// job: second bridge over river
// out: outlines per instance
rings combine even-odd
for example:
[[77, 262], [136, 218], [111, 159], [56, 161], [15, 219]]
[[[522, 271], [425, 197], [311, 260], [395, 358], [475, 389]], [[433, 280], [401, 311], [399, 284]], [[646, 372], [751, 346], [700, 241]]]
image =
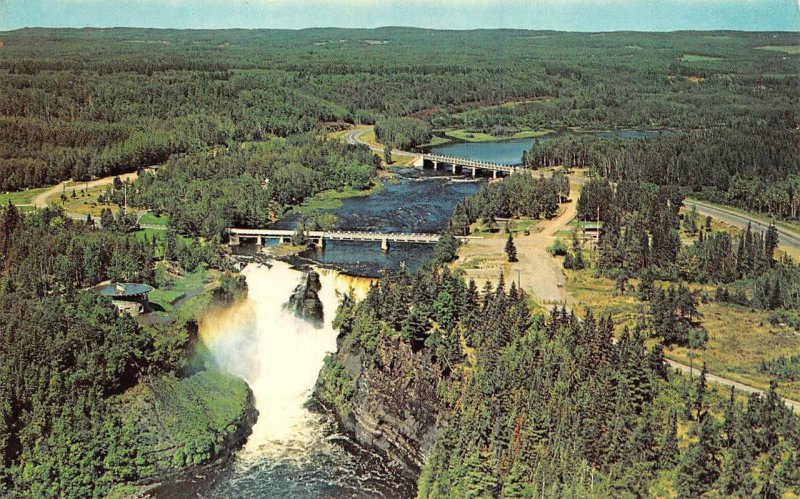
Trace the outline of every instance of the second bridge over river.
[[453, 173], [457, 173], [458, 168], [470, 170], [473, 177], [475, 177], [477, 171], [488, 171], [492, 172], [493, 178], [497, 178], [498, 172], [504, 174], [512, 174], [526, 170], [519, 166], [505, 165], [491, 162], [433, 154], [421, 154], [417, 160], [414, 166], [423, 167], [427, 163], [431, 164], [436, 171], [440, 165], [450, 165]]
[[[382, 250], [388, 250], [391, 243], [435, 244], [440, 240], [441, 236], [437, 234], [425, 233], [384, 233], [368, 231], [332, 231], [309, 230], [304, 232], [305, 237], [313, 242], [319, 247], [324, 247], [325, 240], [342, 241], [351, 241], [380, 242]], [[230, 245], [239, 245], [244, 240], [255, 241], [257, 246], [263, 246], [264, 239], [275, 239], [281, 242], [289, 242], [295, 234], [295, 230], [272, 229], [227, 228]], [[462, 241], [480, 238], [463, 236], [456, 238]]]

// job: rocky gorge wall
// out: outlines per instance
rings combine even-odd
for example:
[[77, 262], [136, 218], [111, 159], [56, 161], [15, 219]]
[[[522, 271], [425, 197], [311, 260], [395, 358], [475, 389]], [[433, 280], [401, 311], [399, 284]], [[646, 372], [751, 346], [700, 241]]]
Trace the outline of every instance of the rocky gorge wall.
[[443, 375], [440, 366], [432, 360], [426, 349], [415, 353], [409, 344], [396, 340], [385, 339], [377, 347], [374, 353], [368, 353], [356, 342], [340, 335], [338, 352], [328, 357], [322, 370], [314, 394], [315, 399], [334, 412], [341, 425], [361, 443], [375, 448], [401, 467], [408, 477], [416, 479], [432, 448], [439, 430], [438, 417], [444, 406], [437, 389]]

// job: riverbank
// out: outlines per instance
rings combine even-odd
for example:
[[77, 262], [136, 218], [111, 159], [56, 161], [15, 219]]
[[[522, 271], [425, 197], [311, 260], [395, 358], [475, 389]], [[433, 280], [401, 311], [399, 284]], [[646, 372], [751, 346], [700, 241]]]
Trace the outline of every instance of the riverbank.
[[211, 270], [200, 269], [185, 275], [172, 275], [173, 281], [161, 295], [154, 297], [154, 304], [159, 310], [136, 319], [154, 335], [156, 347], [175, 359], [171, 368], [148, 375], [135, 386], [110, 401], [120, 438], [126, 441], [129, 454], [123, 458], [131, 463], [132, 479], [113, 487], [110, 497], [169, 496], [169, 490], [183, 490], [195, 482], [207, 481], [222, 469], [245, 443], [258, 416], [252, 391], [245, 381], [218, 369], [198, 331], [201, 323], [205, 318], [246, 299], [247, 290], [242, 280]]
[[[527, 129], [520, 130], [510, 134], [497, 135], [483, 132], [471, 131], [467, 129], [453, 129], [442, 132], [447, 138], [457, 140], [463, 142], [490, 142], [536, 138], [556, 133], [552, 130], [548, 129], [539, 130]], [[431, 142], [432, 146], [440, 145], [445, 142], [437, 143]]]
[[349, 187], [341, 190], [331, 189], [321, 192], [305, 200], [299, 205], [293, 207], [286, 213], [309, 214], [322, 210], [330, 210], [340, 208], [343, 200], [353, 198], [370, 196], [384, 190], [385, 183], [393, 176], [389, 173], [381, 170], [370, 188], [361, 190]]

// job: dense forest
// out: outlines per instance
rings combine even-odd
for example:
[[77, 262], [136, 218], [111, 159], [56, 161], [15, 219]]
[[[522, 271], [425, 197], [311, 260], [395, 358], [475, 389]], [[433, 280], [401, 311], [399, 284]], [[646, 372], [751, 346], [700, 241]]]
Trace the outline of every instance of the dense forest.
[[590, 168], [597, 173], [614, 181], [638, 181], [682, 188], [687, 195], [762, 212], [780, 218], [800, 220], [800, 133], [796, 130], [777, 127], [773, 125], [744, 126], [736, 128], [714, 128], [700, 131], [672, 134], [641, 140], [604, 139], [587, 135], [558, 138], [538, 143], [524, 155], [524, 163], [530, 167], [558, 165], [581, 168]]
[[495, 219], [513, 217], [549, 218], [555, 215], [560, 201], [569, 196], [569, 180], [560, 171], [549, 178], [531, 178], [525, 175], [512, 175], [500, 182], [486, 185], [478, 193], [463, 200], [456, 205], [449, 222], [449, 232], [458, 236], [469, 235], [470, 225], [479, 220], [492, 225]]
[[298, 205], [307, 198], [325, 189], [346, 189], [362, 190], [372, 186], [379, 163], [378, 158], [365, 146], [349, 146], [339, 141], [329, 140], [309, 134], [304, 134], [285, 139], [274, 138], [263, 142], [237, 145], [225, 150], [193, 153], [171, 159], [155, 173], [144, 172], [130, 189], [129, 204], [168, 214], [170, 226], [183, 234], [212, 238], [221, 236], [225, 227], [262, 227], [281, 215], [287, 207]]
[[[171, 447], [181, 453], [181, 461], [163, 461], [163, 450], [149, 442], [150, 433], [136, 427], [146, 409], [130, 410], [125, 400], [137, 400], [137, 396], [123, 393], [140, 383], [168, 383], [174, 390], [163, 390], [162, 396], [186, 397], [187, 392], [174, 387], [184, 382], [193, 387], [193, 396], [201, 398], [222, 384], [232, 398], [231, 408], [247, 399], [249, 392], [242, 382], [210, 371], [169, 384], [173, 373], [186, 371], [192, 351], [191, 325], [144, 326], [125, 313], [120, 315], [109, 299], [99, 296], [88, 288], [104, 280], [153, 283], [157, 281], [155, 257], [186, 258], [194, 264], [221, 265], [218, 250], [176, 242], [171, 248], [159, 247], [116, 230], [100, 230], [67, 217], [60, 208], [48, 208], [24, 216], [11, 203], [0, 211], [0, 360], [0, 495], [35, 497], [86, 497], [104, 495], [116, 484], [148, 477], [173, 466], [211, 461], [222, 451], [221, 443], [228, 430], [205, 426], [174, 436]], [[236, 296], [243, 283], [231, 276], [223, 278], [229, 297]], [[199, 408], [197, 400], [186, 400], [186, 418]], [[215, 417], [213, 396], [202, 401]], [[236, 415], [223, 414], [222, 421], [228, 421]]]
[[731, 393], [729, 399], [708, 387], [704, 372], [692, 381], [667, 371], [660, 341], [648, 325], [618, 332], [610, 318], [595, 318], [589, 309], [582, 321], [564, 310], [554, 309], [549, 316], [531, 313], [525, 294], [514, 285], [479, 286], [444, 268], [430, 268], [417, 275], [392, 273], [371, 288], [364, 301], [344, 300], [334, 322], [340, 330], [340, 352], [360, 352], [361, 369], [346, 368], [334, 356], [326, 362], [317, 393], [344, 415], [349, 414], [366, 369], [386, 370], [387, 350], [401, 349], [393, 343], [409, 344], [416, 356], [414, 362], [432, 362], [431, 372], [443, 372], [435, 391], [438, 396], [440, 433], [419, 480], [419, 497], [603, 497], [625, 495], [658, 495], [670, 490], [685, 498], [707, 494], [776, 497], [789, 490], [800, 491], [800, 421], [782, 403], [772, 389], [766, 396], [753, 395], [743, 402]]
[[[0, 138], [0, 190], [11, 190], [130, 171], [166, 161], [171, 155], [204, 150], [233, 142], [257, 141], [315, 130], [331, 122], [377, 123], [395, 137], [398, 146], [423, 142], [429, 128], [456, 127], [503, 133], [521, 128], [608, 127], [651, 127], [700, 128], [756, 122], [783, 129], [796, 127], [798, 103], [797, 56], [757, 49], [766, 45], [796, 43], [792, 33], [623, 33], [579, 34], [509, 30], [459, 32], [396, 28], [371, 30], [312, 29], [295, 32], [262, 30], [192, 31], [128, 29], [45, 30], [27, 29], [2, 33], [3, 46], [0, 52], [0, 119], [4, 132]], [[396, 117], [418, 117], [424, 122], [396, 122]]]

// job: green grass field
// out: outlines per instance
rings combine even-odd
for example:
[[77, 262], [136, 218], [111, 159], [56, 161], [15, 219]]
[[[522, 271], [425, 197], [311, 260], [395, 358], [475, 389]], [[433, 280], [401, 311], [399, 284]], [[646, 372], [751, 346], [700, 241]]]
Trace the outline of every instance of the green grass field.
[[526, 130], [520, 131], [512, 135], [507, 135], [501, 136], [479, 132], [472, 132], [463, 130], [453, 130], [445, 132], [446, 136], [459, 140], [467, 142], [486, 142], [519, 139], [540, 137], [552, 133], [552, 130]]
[[34, 197], [43, 192], [48, 190], [49, 186], [44, 188], [30, 189], [22, 191], [12, 192], [0, 193], [0, 205], [5, 206], [9, 201], [15, 205], [26, 205], [31, 204]]
[[764, 50], [782, 52], [790, 54], [800, 54], [800, 45], [785, 45], [783, 46], [767, 46], [757, 47], [757, 49]]
[[168, 222], [168, 216], [157, 216], [149, 212], [142, 215], [139, 221], [140, 224], [143, 225], [166, 226]]
[[709, 62], [718, 61], [722, 59], [719, 57], [710, 56], [695, 54], [684, 54], [681, 58], [681, 62]]
[[171, 289], [156, 289], [150, 293], [148, 298], [151, 303], [160, 307], [163, 311], [168, 313], [173, 311], [174, 306], [176, 302], [185, 296], [183, 292]]
[[376, 181], [371, 189], [363, 190], [359, 190], [351, 188], [347, 188], [341, 191], [337, 190], [329, 190], [323, 191], [312, 197], [307, 199], [300, 205], [292, 208], [293, 213], [308, 214], [323, 210], [329, 210], [338, 208], [342, 206], [342, 200], [354, 197], [367, 196], [381, 191], [384, 187], [383, 182]]

